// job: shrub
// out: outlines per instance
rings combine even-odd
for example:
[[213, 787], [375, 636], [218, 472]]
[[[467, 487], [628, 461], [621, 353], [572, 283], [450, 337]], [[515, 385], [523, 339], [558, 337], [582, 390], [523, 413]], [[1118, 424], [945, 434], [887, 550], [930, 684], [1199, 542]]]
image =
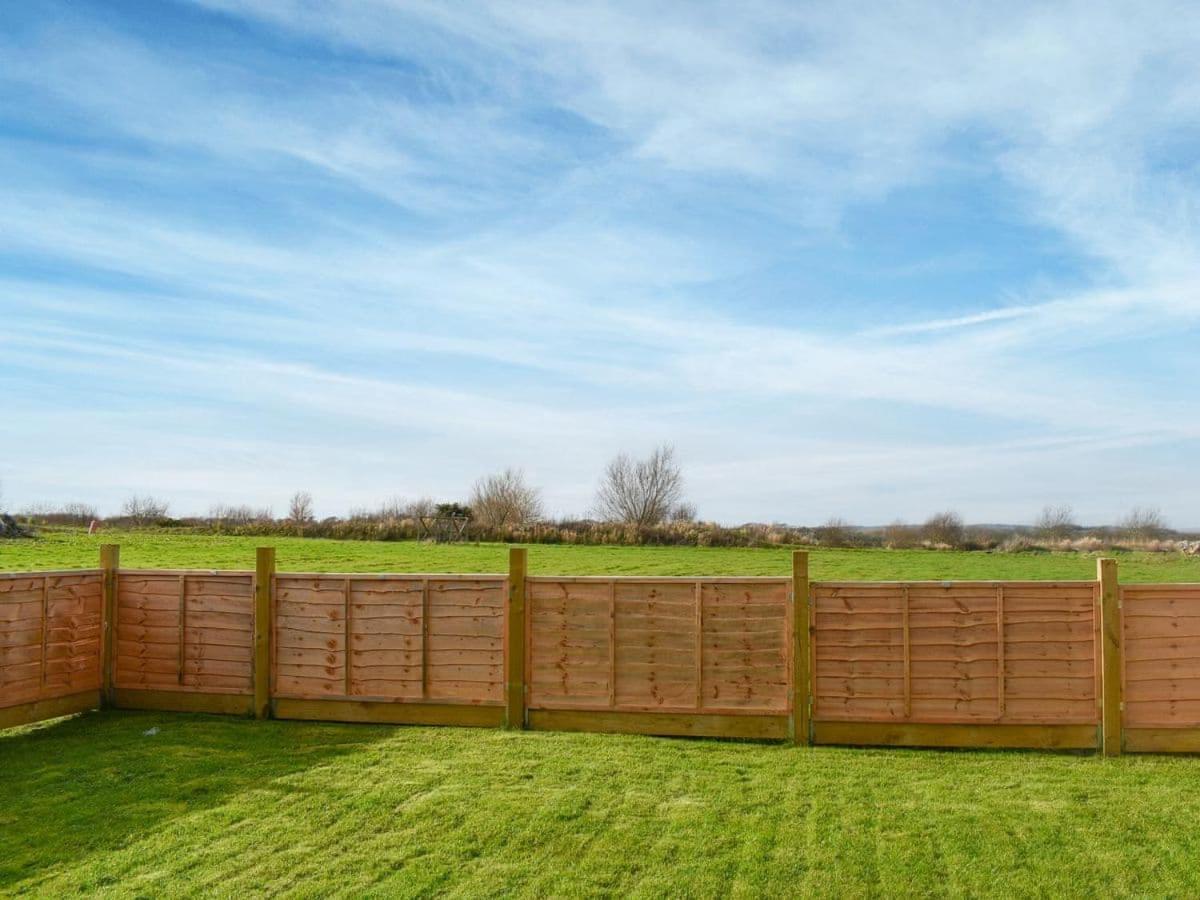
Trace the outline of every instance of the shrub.
[[1035, 532], [1043, 539], [1049, 541], [1064, 541], [1074, 534], [1078, 528], [1075, 521], [1072, 508], [1068, 505], [1044, 507], [1034, 526]]
[[1164, 537], [1167, 530], [1165, 521], [1160, 511], [1155, 508], [1138, 506], [1134, 508], [1118, 525], [1118, 529], [1122, 536], [1128, 540], [1139, 543], [1146, 543], [1159, 540]]
[[153, 524], [157, 524], [166, 519], [169, 509], [169, 504], [152, 496], [140, 496], [136, 494], [124, 502], [122, 509], [122, 515], [134, 525], [139, 527]]
[[932, 516], [925, 522], [922, 528], [922, 537], [925, 543], [934, 547], [957, 548], [964, 544], [965, 528], [962, 518], [956, 511], [943, 511]]
[[542, 504], [539, 490], [527, 484], [521, 470], [509, 468], [500, 473], [481, 478], [474, 486], [470, 500], [470, 508], [474, 520], [484, 528], [518, 527], [530, 525], [542, 516]]

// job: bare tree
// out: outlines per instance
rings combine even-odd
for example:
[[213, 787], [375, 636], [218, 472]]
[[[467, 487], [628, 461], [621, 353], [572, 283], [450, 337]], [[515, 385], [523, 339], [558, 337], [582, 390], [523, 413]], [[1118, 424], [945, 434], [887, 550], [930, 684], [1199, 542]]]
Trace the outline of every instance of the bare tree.
[[838, 516], [833, 516], [823, 525], [815, 529], [815, 538], [821, 545], [831, 547], [847, 547], [851, 542], [852, 527], [848, 521]]
[[214, 504], [210, 509], [209, 518], [224, 523], [235, 525], [245, 525], [257, 522], [270, 522], [273, 518], [273, 511], [266, 507], [256, 509], [248, 505], [238, 505]]
[[934, 515], [927, 519], [922, 528], [922, 536], [925, 541], [931, 544], [952, 547], [957, 547], [962, 544], [965, 534], [965, 529], [962, 517], [955, 511], [944, 511]]
[[381, 503], [377, 513], [379, 520], [391, 524], [393, 524], [406, 517], [407, 509], [407, 504], [399, 497], [392, 497]]
[[313, 508], [313, 501], [310, 493], [306, 491], [298, 491], [290, 498], [289, 505], [288, 519], [293, 525], [302, 526], [314, 520]]
[[886, 547], [893, 549], [899, 549], [915, 547], [919, 544], [920, 530], [917, 526], [910, 525], [897, 519], [883, 529], [883, 541]]
[[169, 510], [169, 504], [152, 496], [140, 496], [136, 494], [124, 502], [122, 506], [122, 514], [131, 520], [137, 526], [142, 526], [156, 522], [166, 517]]
[[676, 505], [670, 515], [670, 521], [677, 523], [694, 523], [697, 519], [697, 509], [694, 503], [685, 501]]
[[539, 490], [527, 484], [523, 473], [520, 469], [507, 468], [503, 472], [482, 478], [475, 483], [469, 502], [473, 519], [484, 527], [493, 528], [528, 525], [542, 517], [542, 503]]
[[98, 517], [96, 507], [85, 503], [71, 502], [60, 506], [44, 503], [38, 503], [32, 504], [22, 509], [19, 515], [30, 521], [38, 521], [49, 524], [86, 525]]
[[1156, 540], [1162, 538], [1167, 529], [1166, 522], [1158, 508], [1138, 506], [1131, 510], [1129, 514], [1122, 519], [1118, 526], [1120, 533], [1130, 540], [1143, 542]]
[[403, 510], [403, 517], [414, 519], [418, 519], [435, 515], [438, 505], [434, 499], [430, 497], [421, 497], [407, 504]]
[[655, 449], [646, 459], [636, 460], [623, 453], [614, 458], [608, 465], [602, 477], [596, 500], [596, 513], [605, 521], [626, 523], [640, 528], [661, 524], [682, 502], [683, 483], [680, 469], [675, 460], [674, 448], [668, 444]]
[[69, 502], [62, 506], [60, 512], [70, 523], [78, 525], [87, 525], [99, 517], [96, 507], [90, 504], [81, 502]]
[[348, 515], [350, 520], [364, 522], [393, 525], [405, 518], [410, 517], [409, 504], [401, 498], [395, 496], [381, 502], [376, 508], [362, 507], [351, 508]]
[[1037, 533], [1042, 537], [1048, 540], [1060, 541], [1069, 538], [1077, 529], [1072, 508], [1068, 505], [1044, 507], [1034, 526]]

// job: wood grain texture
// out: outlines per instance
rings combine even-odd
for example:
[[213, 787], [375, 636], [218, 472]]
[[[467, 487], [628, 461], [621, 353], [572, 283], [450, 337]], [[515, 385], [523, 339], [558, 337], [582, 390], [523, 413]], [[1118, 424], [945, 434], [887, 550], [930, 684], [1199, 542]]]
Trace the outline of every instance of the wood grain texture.
[[529, 709], [710, 712], [733, 710], [787, 714], [789, 707], [789, 581], [785, 579], [553, 579], [541, 577], [527, 580], [529, 631]]
[[749, 716], [724, 714], [632, 712], [600, 710], [577, 711], [552, 709], [531, 709], [529, 713], [529, 727], [533, 730], [556, 731], [572, 731], [677, 736], [738, 738], [747, 739], [784, 739], [788, 737], [789, 724], [787, 715]]
[[0, 580], [0, 708], [11, 708], [99, 690], [103, 687], [101, 659], [103, 640], [103, 576], [98, 570], [67, 573], [18, 575]]
[[[274, 580], [276, 564], [276, 550], [271, 547], [256, 548], [256, 567], [252, 584], [253, 598], [252, 647], [252, 687], [254, 716], [259, 719], [269, 718], [270, 712], [270, 696], [274, 653]], [[241, 661], [229, 651], [234, 648], [223, 648], [223, 653], [215, 656], [211, 648], [208, 656], [214, 660], [222, 658], [233, 661]], [[209, 605], [214, 610], [219, 608], [215, 596]]]
[[1099, 722], [1096, 642], [1095, 583], [924, 583], [813, 584], [814, 719], [820, 721], [1033, 724], [1091, 724]]
[[0, 730], [43, 721], [99, 708], [101, 704], [99, 689], [43, 699], [17, 705], [0, 707]]
[[[788, 693], [788, 706], [790, 713], [789, 727], [793, 744], [808, 745], [812, 743], [811, 720], [812, 686], [811, 681], [811, 612], [809, 558], [807, 551], [793, 551], [792, 564], [792, 577], [785, 627], [791, 631], [792, 640], [789, 648], [791, 669]], [[756, 652], [761, 655], [764, 648], [757, 648]]]
[[280, 698], [273, 701], [273, 714], [275, 718], [320, 721], [389, 724], [436, 725], [468, 727], [501, 727], [504, 723], [505, 709], [497, 705], [486, 706], [462, 703], [391, 702], [384, 700], [305, 700]]
[[188, 690], [132, 689], [117, 687], [114, 692], [114, 706], [121, 709], [184, 712], [254, 716], [253, 696], [249, 694], [237, 694], [226, 692], [217, 693]]
[[1102, 749], [1105, 756], [1116, 756], [1121, 754], [1122, 742], [1122, 674], [1121, 651], [1122, 636], [1121, 611], [1121, 594], [1118, 579], [1117, 561], [1113, 559], [1099, 559], [1097, 563], [1097, 577], [1099, 584], [1100, 633], [1102, 703]]
[[1123, 751], [1129, 752], [1176, 753], [1200, 753], [1200, 728], [1190, 727], [1127, 727], [1123, 731]]
[[[1121, 586], [1121, 636], [1125, 740], [1126, 749], [1141, 749], [1149, 743], [1152, 735], [1162, 731], [1169, 740], [1158, 741], [1163, 749], [1171, 749], [1168, 745], [1186, 746], [1189, 739], [1185, 739], [1179, 729], [1200, 729], [1200, 585], [1130, 585]], [[1142, 733], [1138, 739], [1130, 738], [1134, 729]]]
[[203, 572], [150, 574], [122, 571], [116, 573], [113, 670], [113, 686], [117, 689], [253, 695], [255, 654], [255, 575]]
[[500, 576], [444, 577], [439, 575], [339, 576], [279, 574], [275, 579], [275, 621], [274, 696], [299, 700], [371, 698], [373, 702], [419, 702], [423, 700], [488, 705], [504, 703], [504, 639], [505, 580]]
[[105, 544], [100, 547], [99, 560], [102, 583], [102, 609], [100, 665], [101, 673], [101, 696], [103, 704], [111, 704], [113, 696], [113, 680], [115, 672], [117, 593], [117, 575], [120, 565], [120, 546], [112, 544]]
[[506, 582], [507, 600], [504, 606], [504, 679], [505, 727], [511, 729], [525, 729], [527, 722], [527, 709], [531, 702], [530, 638], [530, 618], [531, 614], [528, 575], [528, 556], [526, 548], [510, 548]]
[[1062, 725], [1050, 724], [1028, 725], [998, 724], [847, 722], [818, 722], [814, 723], [815, 743], [826, 745], [1039, 749], [1088, 750], [1098, 749], [1098, 728], [1093, 725]]

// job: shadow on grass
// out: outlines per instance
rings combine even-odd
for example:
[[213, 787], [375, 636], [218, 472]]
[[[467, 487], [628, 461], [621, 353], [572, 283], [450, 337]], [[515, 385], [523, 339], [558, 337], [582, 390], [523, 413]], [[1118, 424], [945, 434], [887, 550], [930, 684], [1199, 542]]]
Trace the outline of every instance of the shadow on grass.
[[251, 789], [270, 791], [280, 779], [361, 751], [390, 734], [390, 728], [367, 726], [264, 722], [228, 717], [149, 712], [112, 711], [87, 714], [0, 735], [0, 888], [54, 871], [60, 864], [127, 845], [175, 818], [220, 805], [228, 798]]

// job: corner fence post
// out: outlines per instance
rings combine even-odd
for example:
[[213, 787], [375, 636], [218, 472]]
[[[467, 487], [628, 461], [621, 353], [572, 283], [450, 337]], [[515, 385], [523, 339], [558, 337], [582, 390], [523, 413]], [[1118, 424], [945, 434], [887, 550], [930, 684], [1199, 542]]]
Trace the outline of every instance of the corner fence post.
[[792, 673], [789, 700], [790, 713], [789, 730], [793, 743], [797, 745], [811, 745], [810, 724], [810, 637], [809, 632], [810, 606], [809, 556], [807, 551], [795, 550], [792, 557], [791, 617], [792, 629]]
[[509, 549], [508, 596], [506, 607], [506, 629], [505, 634], [506, 704], [505, 727], [509, 729], [525, 729], [525, 671], [526, 667], [525, 644], [527, 549], [514, 547]]
[[101, 674], [101, 688], [100, 703], [102, 707], [110, 707], [114, 705], [115, 692], [113, 687], [117, 644], [115, 635], [117, 600], [117, 574], [119, 567], [120, 546], [113, 544], [105, 544], [100, 547], [99, 563], [102, 584], [101, 637], [100, 662]]
[[[254, 661], [253, 665], [254, 713], [256, 719], [270, 718], [270, 684], [272, 613], [271, 601], [276, 552], [274, 547], [259, 547], [256, 552], [256, 564], [254, 598]], [[348, 660], [349, 647], [346, 651]]]
[[1122, 720], [1123, 710], [1121, 653], [1122, 641], [1121, 603], [1117, 559], [1104, 558], [1097, 561], [1097, 576], [1100, 594], [1099, 601], [1101, 641], [1102, 735], [1102, 751], [1105, 756], [1116, 756], [1122, 753]]

